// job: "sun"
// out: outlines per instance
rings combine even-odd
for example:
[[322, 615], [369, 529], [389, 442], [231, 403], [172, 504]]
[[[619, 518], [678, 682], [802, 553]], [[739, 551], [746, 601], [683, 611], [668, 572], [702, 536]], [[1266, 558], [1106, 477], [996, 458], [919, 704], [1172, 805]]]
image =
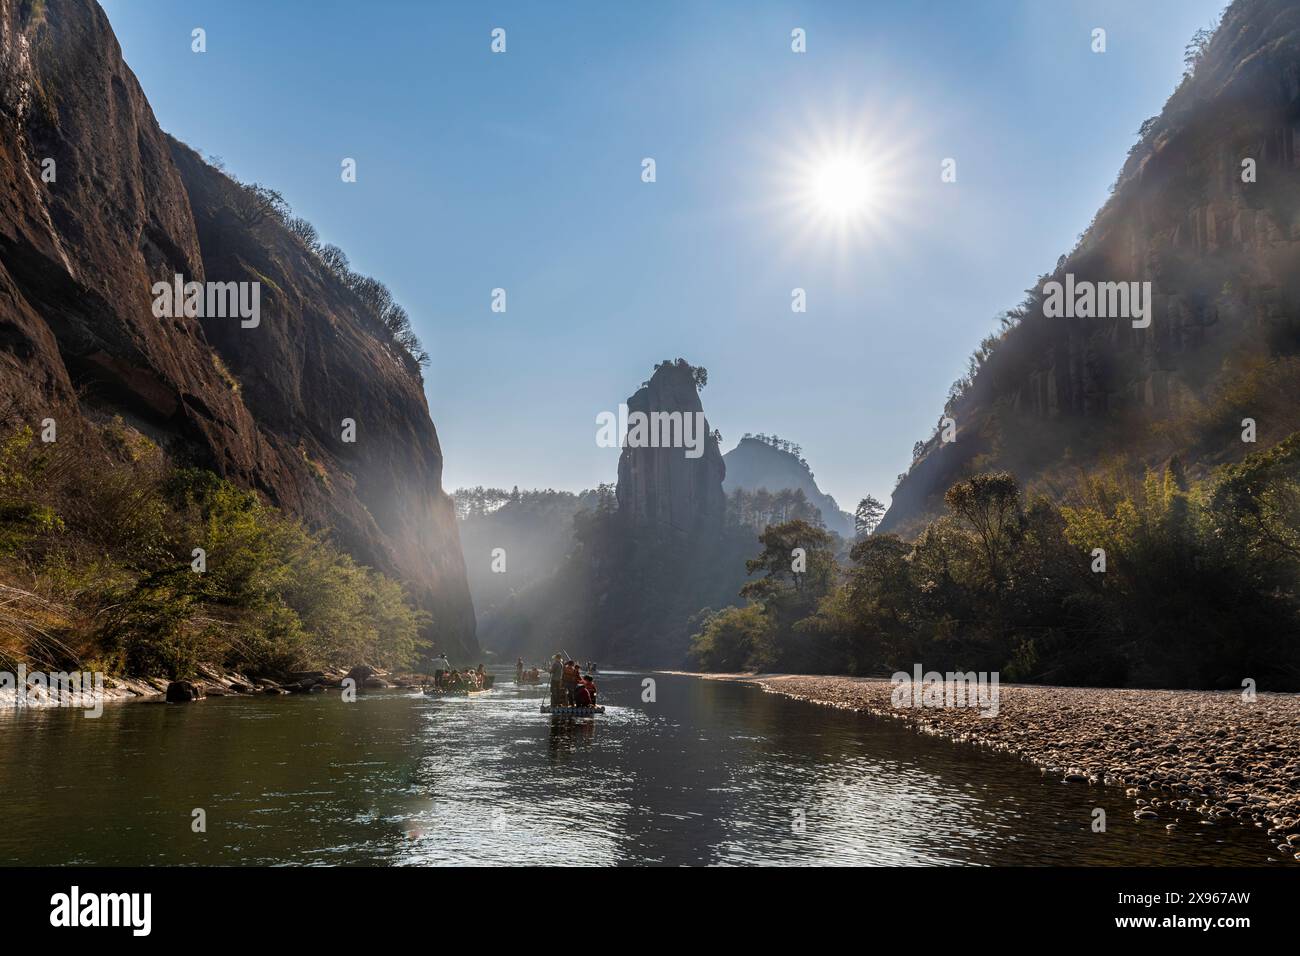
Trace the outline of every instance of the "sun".
[[896, 184], [888, 173], [889, 163], [865, 138], [840, 135], [839, 142], [808, 142], [800, 155], [793, 156], [784, 173], [786, 183], [784, 200], [788, 219], [807, 240], [828, 240], [839, 246], [848, 247], [877, 234], [895, 199]]
[[808, 199], [821, 215], [836, 219], [847, 219], [863, 214], [871, 204], [874, 195], [872, 170], [862, 158], [849, 155], [837, 155], [822, 159], [811, 167], [809, 174]]
[[747, 187], [753, 191], [752, 209], [766, 231], [780, 243], [780, 255], [794, 258], [808, 256], [837, 268], [858, 268], [869, 250], [871, 262], [881, 264], [899, 254], [914, 236], [920, 220], [912, 213], [928, 179], [916, 160], [928, 150], [911, 102], [885, 103], [875, 96], [828, 94], [819, 102], [792, 106], [777, 113], [781, 127], [766, 127], [755, 136], [756, 174]]

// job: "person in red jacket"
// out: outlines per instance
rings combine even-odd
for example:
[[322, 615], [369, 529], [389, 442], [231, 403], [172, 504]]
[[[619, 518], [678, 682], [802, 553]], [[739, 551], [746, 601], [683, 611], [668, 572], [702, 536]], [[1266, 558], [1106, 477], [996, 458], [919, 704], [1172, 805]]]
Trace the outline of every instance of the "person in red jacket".
[[592, 699], [588, 685], [584, 682], [579, 682], [575, 687], [573, 697], [575, 707], [584, 708], [589, 708], [593, 706]]
[[591, 674], [584, 675], [580, 684], [580, 688], [585, 689], [587, 697], [590, 702], [587, 706], [594, 707], [597, 705], [597, 689]]

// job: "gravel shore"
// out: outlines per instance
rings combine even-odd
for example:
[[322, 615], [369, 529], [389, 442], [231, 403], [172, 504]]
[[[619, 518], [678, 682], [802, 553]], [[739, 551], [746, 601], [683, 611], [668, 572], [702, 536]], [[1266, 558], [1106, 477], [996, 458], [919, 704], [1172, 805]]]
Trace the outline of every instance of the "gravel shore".
[[769, 692], [907, 722], [917, 730], [1014, 754], [1070, 784], [1124, 786], [1139, 819], [1173, 828], [1207, 819], [1256, 826], [1268, 831], [1277, 859], [1300, 861], [1300, 695], [1259, 693], [1248, 703], [1239, 692], [1172, 691], [1001, 685], [998, 715], [988, 718], [969, 708], [893, 708], [889, 680], [830, 676], [729, 674], [697, 674], [701, 677], [752, 682]]

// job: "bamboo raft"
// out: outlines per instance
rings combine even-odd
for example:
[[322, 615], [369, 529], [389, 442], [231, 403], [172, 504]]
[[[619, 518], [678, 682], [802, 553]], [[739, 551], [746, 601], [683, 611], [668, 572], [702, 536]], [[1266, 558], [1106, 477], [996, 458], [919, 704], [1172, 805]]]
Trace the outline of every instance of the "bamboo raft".
[[592, 716], [605, 713], [605, 707], [600, 705], [593, 707], [577, 707], [567, 706], [553, 707], [549, 705], [542, 705], [539, 711], [543, 714], [549, 714], [553, 716]]
[[488, 688], [474, 689], [458, 688], [460, 689], [446, 689], [433, 687], [429, 687], [424, 690], [424, 696], [437, 697], [472, 697], [481, 695], [487, 692]]
[[462, 687], [453, 689], [431, 686], [425, 688], [424, 695], [434, 697], [465, 697], [479, 695], [493, 688], [496, 675], [487, 675], [482, 688], [472, 688]]

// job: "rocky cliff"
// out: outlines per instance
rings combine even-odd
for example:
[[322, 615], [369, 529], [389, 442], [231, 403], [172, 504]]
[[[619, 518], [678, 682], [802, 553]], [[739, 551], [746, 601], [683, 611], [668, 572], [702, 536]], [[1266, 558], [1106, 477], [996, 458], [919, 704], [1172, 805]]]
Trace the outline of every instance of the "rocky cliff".
[[[976, 355], [974, 375], [959, 384], [945, 412], [956, 425], [956, 441], [930, 437], [897, 489], [881, 530], [907, 532], [939, 509], [943, 490], [970, 471], [1007, 468], [1032, 487], [1057, 493], [1080, 473], [1115, 455], [1137, 468], [1178, 454], [1194, 473], [1272, 442], [1300, 428], [1294, 397], [1300, 383], [1300, 8], [1292, 0], [1236, 0], [1161, 113], [1144, 124], [1108, 201], [1053, 275], [1041, 277], [1022, 306], [1009, 312], [1002, 332], [987, 339]], [[1050, 318], [1044, 315], [1044, 282], [1150, 282], [1151, 324], [1140, 329], [1128, 318]], [[1243, 418], [1256, 420], [1259, 442], [1250, 446], [1240, 438]]]
[[[0, 406], [23, 418], [119, 415], [181, 460], [194, 461], [264, 495], [270, 502], [329, 532], [361, 561], [401, 579], [434, 620], [429, 636], [460, 656], [476, 651], [474, 620], [451, 502], [441, 488], [442, 456], [417, 369], [395, 355], [360, 302], [273, 217], [255, 224], [235, 212], [240, 187], [162, 133], [100, 7], [91, 0], [0, 0]], [[260, 323], [248, 328], [237, 318], [155, 317], [153, 285], [178, 275], [195, 282], [259, 282]], [[344, 418], [355, 421], [355, 442], [343, 441]]]
[[[681, 360], [659, 364], [650, 380], [627, 400], [629, 422], [635, 424], [634, 415], [648, 416], [647, 438], [655, 444], [635, 447], [634, 430], [631, 426], [619, 461], [617, 495], [620, 516], [635, 528], [649, 528], [676, 535], [719, 534], [726, 515], [726, 503], [723, 486], [726, 470], [717, 442], [706, 421], [691, 366]], [[666, 447], [670, 442], [658, 440], [674, 422], [683, 424], [682, 438], [695, 440], [693, 447]], [[660, 419], [668, 425], [655, 431], [653, 424], [656, 415], [673, 415], [675, 419]]]
[[[517, 654], [544, 659], [559, 650], [609, 665], [685, 667], [690, 637], [699, 624], [693, 618], [702, 608], [718, 608], [739, 602], [738, 592], [745, 580], [745, 561], [759, 549], [755, 530], [726, 522], [725, 469], [716, 439], [707, 427], [697, 386], [703, 372], [682, 359], [658, 364], [652, 377], [628, 401], [628, 442], [635, 441], [635, 413], [680, 413], [699, 416], [699, 429], [690, 433], [701, 453], [688, 458], [687, 448], [625, 444], [620, 458], [616, 494], [610, 495], [606, 485], [585, 497], [572, 522], [572, 539], [550, 556], [552, 570], [545, 578], [526, 580], [481, 621], [483, 640], [507, 657]], [[516, 576], [507, 571], [503, 583], [513, 589]]]

